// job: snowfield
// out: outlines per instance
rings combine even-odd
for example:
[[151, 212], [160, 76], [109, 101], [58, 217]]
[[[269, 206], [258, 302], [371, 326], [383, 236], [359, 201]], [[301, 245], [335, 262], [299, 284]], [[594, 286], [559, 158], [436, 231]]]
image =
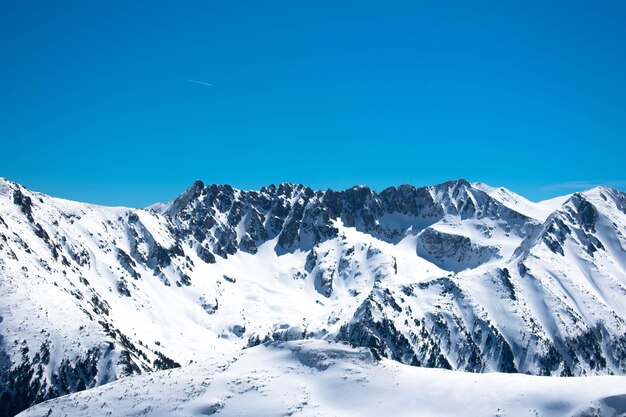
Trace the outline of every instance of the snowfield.
[[230, 355], [213, 356], [185, 367], [128, 378], [104, 386], [52, 400], [28, 409], [21, 417], [176, 416], [343, 416], [435, 416], [439, 417], [536, 416], [617, 416], [626, 414], [626, 377], [616, 376], [572, 378], [544, 377], [497, 373], [477, 374], [407, 366], [387, 359], [377, 362], [369, 350], [350, 348], [344, 345], [319, 341], [299, 341], [253, 347]]
[[[61, 416], [65, 406], [69, 415], [97, 415], [93, 403], [116, 415], [129, 415], [152, 403], [150, 412], [166, 414], [168, 408], [185, 415], [215, 413], [237, 415], [369, 415], [394, 414], [419, 415], [563, 415], [607, 415], [623, 413], [621, 388], [626, 370], [626, 193], [604, 186], [535, 204], [505, 189], [459, 180], [422, 188], [405, 185], [375, 192], [362, 185], [342, 191], [315, 191], [302, 185], [282, 184], [251, 192], [197, 182], [173, 201], [141, 209], [99, 206], [53, 198], [0, 178], [0, 417], [11, 416], [41, 402]], [[231, 392], [235, 383], [258, 372], [269, 376], [245, 392]], [[321, 357], [333, 364], [319, 367], [311, 357]], [[367, 378], [356, 384], [350, 372]], [[105, 407], [95, 395], [107, 397]]]

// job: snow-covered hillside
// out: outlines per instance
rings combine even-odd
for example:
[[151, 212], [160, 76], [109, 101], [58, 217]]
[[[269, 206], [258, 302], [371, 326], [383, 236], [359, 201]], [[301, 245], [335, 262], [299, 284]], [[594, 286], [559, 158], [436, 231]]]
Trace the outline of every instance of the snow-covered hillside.
[[552, 378], [500, 373], [476, 374], [407, 366], [390, 360], [376, 361], [369, 350], [320, 341], [298, 341], [251, 348], [229, 355], [216, 355], [180, 369], [164, 371], [126, 379], [94, 389], [52, 400], [34, 407], [19, 416], [26, 417], [168, 416], [377, 416], [391, 415], [396, 416], [480, 417], [497, 416], [559, 417], [564, 416], [623, 416], [626, 412], [626, 376], [602, 376], [578, 378]]
[[[96, 206], [48, 197], [6, 180], [0, 182], [0, 416], [11, 416], [33, 404], [65, 394], [99, 386], [126, 376], [192, 364], [212, 354], [239, 355], [242, 349], [279, 341], [312, 339], [346, 343], [368, 349], [375, 358], [389, 358], [406, 364], [478, 372], [498, 371], [550, 375], [601, 375], [626, 373], [626, 196], [616, 189], [598, 188], [570, 196], [548, 215], [545, 210], [555, 202], [531, 203], [512, 193], [459, 180], [421, 189], [406, 185], [376, 193], [364, 186], [341, 191], [315, 191], [302, 185], [284, 184], [250, 192], [196, 182], [174, 201], [144, 209]], [[385, 360], [384, 367], [397, 366]]]
[[560, 207], [571, 195], [566, 195], [557, 197], [539, 202], [533, 202], [513, 192], [502, 187], [492, 187], [482, 182], [472, 183], [473, 187], [483, 191], [504, 205], [518, 212], [542, 222], [546, 220], [549, 215]]

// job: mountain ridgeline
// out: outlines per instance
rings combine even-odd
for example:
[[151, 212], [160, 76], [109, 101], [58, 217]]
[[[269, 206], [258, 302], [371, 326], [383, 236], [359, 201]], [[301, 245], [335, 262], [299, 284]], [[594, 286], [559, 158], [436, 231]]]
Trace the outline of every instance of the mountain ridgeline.
[[485, 193], [474, 189], [464, 180], [445, 183], [435, 187], [416, 188], [409, 185], [389, 188], [378, 194], [366, 187], [354, 187], [344, 191], [315, 191], [302, 185], [284, 184], [266, 187], [258, 191], [240, 191], [228, 186], [205, 186], [199, 180], [171, 204], [161, 207], [160, 211], [174, 222], [177, 231], [192, 237], [201, 253], [206, 253], [210, 261], [212, 254], [225, 257], [239, 250], [253, 254], [257, 252], [258, 246], [278, 237], [275, 247], [277, 252], [292, 252], [297, 249], [306, 251], [323, 241], [337, 237], [339, 232], [334, 222], [339, 221], [343, 224], [388, 242], [396, 242], [402, 238], [409, 227], [426, 228], [448, 216], [456, 216], [461, 219], [486, 218], [496, 220], [504, 216], [517, 234], [528, 227], [528, 218], [496, 202]]
[[614, 189], [601, 187], [536, 204], [507, 190], [461, 180], [421, 188], [405, 185], [375, 192], [363, 185], [342, 191], [316, 191], [303, 185], [285, 184], [247, 191], [197, 181], [174, 201], [141, 209], [97, 206], [49, 197], [6, 180], [0, 180], [0, 414], [9, 417], [36, 403], [140, 373], [188, 365], [203, 356], [278, 341], [321, 339], [369, 349], [375, 358], [387, 357], [410, 365], [476, 372], [498, 371], [561, 376], [626, 374], [626, 194]]

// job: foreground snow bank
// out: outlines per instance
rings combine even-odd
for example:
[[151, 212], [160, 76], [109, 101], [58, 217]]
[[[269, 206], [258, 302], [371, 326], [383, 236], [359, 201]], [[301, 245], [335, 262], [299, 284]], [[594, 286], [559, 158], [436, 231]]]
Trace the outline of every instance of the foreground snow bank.
[[477, 374], [412, 367], [388, 360], [376, 361], [368, 350], [351, 348], [344, 345], [319, 341], [296, 341], [251, 348], [234, 354], [216, 355], [182, 368], [126, 378], [100, 387], [51, 400], [26, 410], [19, 416], [205, 416], [209, 415], [230, 416], [466, 416], [626, 416], [626, 376], [605, 376], [570, 378], [543, 377], [499, 373]]

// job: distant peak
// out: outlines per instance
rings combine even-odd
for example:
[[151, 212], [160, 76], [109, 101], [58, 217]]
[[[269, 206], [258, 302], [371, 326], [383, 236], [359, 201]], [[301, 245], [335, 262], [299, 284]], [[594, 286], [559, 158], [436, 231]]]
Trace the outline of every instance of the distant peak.
[[278, 194], [283, 195], [291, 195], [292, 192], [297, 189], [297, 185], [286, 182], [281, 182], [275, 189]]
[[576, 192], [571, 195], [571, 198], [578, 199], [593, 199], [597, 197], [600, 197], [607, 194], [612, 195], [619, 191], [609, 187], [599, 186], [594, 187], [583, 191]]
[[0, 177], [0, 195], [8, 195], [11, 189], [11, 183], [10, 181]]
[[440, 184], [436, 185], [436, 187], [451, 187], [462, 186], [471, 187], [471, 184], [466, 180], [462, 178], [458, 178], [460, 179], [451, 180], [444, 182]]
[[601, 192], [619, 193], [622, 191], [620, 191], [615, 188], [607, 186], [596, 186], [586, 190], [579, 193], [582, 194], [593, 194]]
[[369, 186], [365, 185], [355, 185], [349, 188], [351, 190], [370, 190]]
[[173, 201], [162, 206], [158, 205], [154, 205], [150, 207], [158, 211], [165, 212], [175, 211], [179, 210], [184, 207], [192, 201], [198, 198], [202, 193], [205, 187], [203, 181], [199, 180], [195, 180], [193, 184], [189, 187]]
[[616, 204], [622, 209], [626, 208], [626, 193], [612, 187], [602, 186], [597, 186], [582, 192], [574, 193], [572, 197], [576, 197], [588, 200], [597, 203], [602, 201], [607, 202], [611, 201]]
[[193, 182], [193, 184], [189, 187], [182, 193], [180, 197], [191, 198], [195, 198], [199, 196], [201, 194], [205, 187], [204, 182], [198, 179]]
[[193, 184], [184, 192], [182, 193], [180, 197], [187, 199], [193, 199], [199, 197], [205, 187], [203, 181], [199, 180], [195, 180]]
[[198, 179], [196, 179], [190, 188], [192, 189], [199, 188], [201, 189], [205, 187], [204, 183], [202, 180]]
[[471, 184], [472, 187], [489, 194], [497, 190], [503, 190], [503, 188], [501, 187], [494, 187], [487, 184], [483, 182], [475, 182]]

